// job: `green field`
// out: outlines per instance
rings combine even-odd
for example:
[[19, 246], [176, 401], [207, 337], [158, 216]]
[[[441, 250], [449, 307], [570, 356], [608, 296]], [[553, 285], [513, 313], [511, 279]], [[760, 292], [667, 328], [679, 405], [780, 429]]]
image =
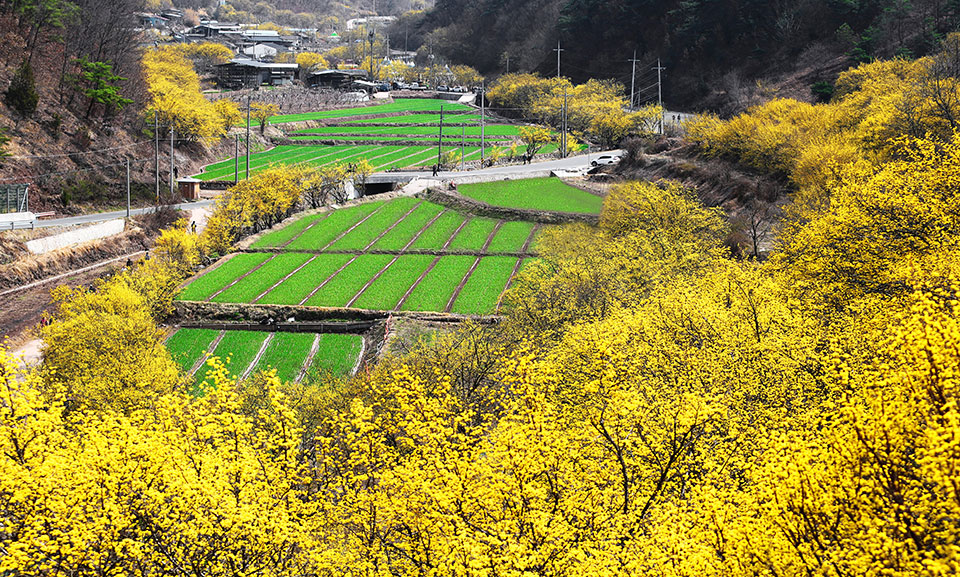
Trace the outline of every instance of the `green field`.
[[[331, 215], [308, 230], [301, 236], [285, 247], [289, 250], [321, 250], [359, 222], [384, 206], [383, 202], [367, 202], [348, 208], [332, 211]], [[272, 234], [281, 235], [284, 231], [280, 229]]]
[[259, 296], [265, 293], [285, 277], [309, 261], [314, 255], [299, 253], [284, 253], [278, 255], [260, 268], [225, 290], [210, 300], [218, 302], [251, 303]]
[[[389, 117], [385, 118], [362, 118], [344, 121], [342, 125], [364, 125], [368, 124], [381, 125], [426, 124], [435, 124], [439, 126], [441, 119], [441, 114], [409, 114], [409, 115]], [[473, 114], [465, 114], [447, 115], [445, 114], [442, 119], [444, 124], [453, 126], [463, 124], [478, 125], [480, 120], [480, 116]]]
[[503, 223], [496, 235], [493, 239], [488, 248], [488, 253], [514, 253], [521, 252], [524, 246], [535, 226], [533, 223], [517, 221]]
[[443, 207], [435, 204], [425, 202], [420, 204], [414, 211], [395, 227], [384, 235], [371, 247], [375, 250], [398, 251], [402, 249], [430, 222], [443, 212]]
[[448, 211], [442, 215], [409, 247], [414, 250], [440, 250], [450, 239], [459, 226], [464, 223], [465, 219], [463, 215], [452, 211]]
[[393, 310], [406, 292], [436, 258], [429, 255], [407, 255], [400, 257], [375, 281], [367, 288], [351, 306], [358, 308], [378, 310]]
[[416, 287], [412, 292], [401, 308], [402, 310], [417, 311], [443, 311], [455, 290], [476, 260], [474, 256], [456, 256], [443, 256], [437, 264]]
[[180, 329], [167, 340], [166, 345], [173, 359], [180, 367], [182, 371], [186, 373], [192, 368], [205, 352], [209, 352], [209, 347], [218, 335], [220, 331], [208, 329]]
[[[262, 356], [250, 372], [276, 369], [278, 379], [287, 382], [296, 382], [317, 341], [317, 350], [308, 372], [326, 371], [338, 376], [349, 374], [356, 363], [362, 347], [362, 338], [357, 335], [244, 331], [226, 331], [215, 351], [209, 351], [209, 346], [221, 331], [206, 329], [183, 328], [179, 330], [168, 339], [167, 347], [185, 373], [206, 353], [219, 357], [226, 363], [231, 377], [241, 377], [250, 366], [266, 339], [270, 338]], [[201, 366], [198, 372], [200, 379], [205, 378], [208, 367]]]
[[460, 194], [491, 205], [522, 209], [579, 213], [599, 214], [603, 201], [600, 197], [567, 185], [557, 178], [539, 178], [460, 185], [457, 190]]
[[178, 300], [193, 301], [200, 301], [205, 300], [244, 274], [269, 259], [273, 255], [262, 253], [245, 253], [235, 255], [218, 267], [208, 272], [193, 282], [178, 296]]
[[272, 368], [276, 370], [278, 379], [285, 382], [292, 382], [297, 379], [312, 348], [316, 335], [312, 333], [294, 333], [276, 332], [253, 370], [258, 371], [265, 371]]
[[450, 244], [449, 249], [453, 251], [480, 251], [483, 247], [493, 231], [497, 224], [497, 221], [491, 219], [478, 217], [470, 220], [460, 231]]
[[[305, 129], [297, 131], [295, 135], [369, 135], [416, 136], [437, 136], [439, 126], [389, 126], [337, 125]], [[519, 136], [519, 126], [513, 125], [487, 124], [482, 131], [486, 137], [512, 137]], [[443, 131], [444, 136], [451, 137], [459, 137], [463, 135], [470, 137], [479, 137], [481, 133], [481, 126], [449, 126], [445, 125]]]
[[315, 259], [259, 300], [259, 304], [298, 305], [320, 284], [353, 258], [351, 255], [341, 254], [319, 254]]
[[453, 305], [452, 312], [462, 314], [486, 314], [494, 311], [501, 295], [517, 263], [517, 259], [510, 257], [484, 257], [480, 262], [464, 286]]
[[377, 236], [401, 219], [419, 203], [418, 199], [407, 197], [395, 199], [373, 214], [355, 228], [330, 245], [329, 250], [340, 251], [358, 251], [364, 249], [375, 240]]
[[394, 259], [389, 255], [361, 255], [328, 283], [305, 303], [310, 306], [343, 307], [384, 267]]
[[[242, 376], [256, 356], [265, 340], [270, 333], [254, 331], [227, 331], [211, 355], [219, 357], [227, 366], [230, 376], [236, 378]], [[201, 367], [197, 374], [204, 375], [206, 371]]]
[[428, 112], [439, 111], [442, 105], [445, 112], [466, 112], [476, 110], [470, 106], [437, 99], [399, 99], [395, 102], [380, 105], [349, 108], [296, 114], [280, 115], [273, 116], [270, 120], [270, 124], [280, 124], [303, 121], [333, 119], [360, 116], [415, 112]]
[[340, 334], [324, 334], [320, 336], [318, 349], [310, 369], [310, 373], [325, 372], [337, 376], [349, 375], [356, 364], [362, 348], [362, 338], [356, 335]]

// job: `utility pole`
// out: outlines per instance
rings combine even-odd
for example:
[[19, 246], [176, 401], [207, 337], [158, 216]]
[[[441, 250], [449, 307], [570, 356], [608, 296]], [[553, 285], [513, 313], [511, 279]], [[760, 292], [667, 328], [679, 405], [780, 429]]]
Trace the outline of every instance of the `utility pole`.
[[462, 130], [461, 151], [461, 171], [465, 170], [465, 161], [464, 157], [465, 143], [465, 125], [461, 125]]
[[250, 167], [250, 125], [251, 103], [251, 95], [247, 94], [247, 111], [246, 134], [246, 156], [245, 179], [249, 179]]
[[159, 175], [159, 135], [158, 112], [155, 108], [154, 114], [155, 126], [155, 203], [159, 205], [160, 192]]
[[636, 108], [635, 99], [636, 92], [635, 89], [636, 65], [638, 61], [636, 57], [636, 51], [635, 49], [633, 57], [630, 61], [632, 64], [631, 89], [630, 108], [632, 109]]
[[505, 73], [508, 74], [509, 74], [509, 65], [510, 57], [509, 53], [505, 53], [506, 55], [506, 69]]
[[174, 144], [174, 130], [171, 125], [170, 132], [170, 182], [169, 186], [170, 190], [170, 196], [171, 202], [173, 201], [175, 188], [175, 175]]
[[239, 169], [239, 135], [235, 135], [235, 185], [238, 181]]
[[372, 83], [375, 79], [374, 72], [374, 49], [375, 31], [372, 27], [368, 34], [370, 46], [369, 54], [370, 60], [370, 80]]
[[442, 143], [443, 133], [442, 135], [443, 127], [443, 105], [441, 105], [440, 108], [439, 134], [438, 139], [438, 152], [437, 169], [439, 172], [441, 165], [441, 157]]
[[660, 59], [658, 57], [657, 66], [655, 69], [657, 72], [658, 100], [658, 105], [661, 109], [661, 116], [658, 124], [659, 126], [659, 133], [663, 135], [663, 121], [662, 98], [662, 89], [661, 74], [665, 67], [662, 67]]
[[131, 183], [130, 160], [128, 156], [126, 159], [126, 217], [130, 219], [131, 208], [130, 206], [131, 202], [130, 198], [131, 194]]
[[484, 111], [485, 89], [485, 78], [481, 83], [481, 93], [480, 97], [481, 107], [480, 121], [481, 135], [480, 152], [481, 162], [480, 167], [483, 168], [484, 164], [485, 148], [485, 128]]
[[557, 52], [557, 78], [559, 79], [561, 76], [561, 52], [565, 50], [561, 48], [560, 42], [558, 39], [558, 47], [552, 51]]

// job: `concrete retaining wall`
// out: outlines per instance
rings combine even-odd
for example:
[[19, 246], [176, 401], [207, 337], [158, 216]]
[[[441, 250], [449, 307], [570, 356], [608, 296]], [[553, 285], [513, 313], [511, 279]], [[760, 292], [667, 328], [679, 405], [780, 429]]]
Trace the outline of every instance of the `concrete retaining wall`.
[[27, 250], [33, 254], [41, 254], [81, 243], [117, 235], [124, 231], [125, 223], [123, 219], [115, 219], [80, 229], [67, 232], [26, 242]]

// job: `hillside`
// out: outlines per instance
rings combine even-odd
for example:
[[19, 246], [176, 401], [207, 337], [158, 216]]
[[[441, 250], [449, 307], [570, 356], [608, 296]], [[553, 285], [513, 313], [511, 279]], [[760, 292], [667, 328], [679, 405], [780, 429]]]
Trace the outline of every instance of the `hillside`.
[[[671, 106], [692, 109], [711, 109], [726, 113], [737, 112], [756, 97], [770, 98], [773, 87], [782, 89], [777, 95], [813, 99], [811, 88], [818, 83], [831, 83], [840, 71], [853, 63], [898, 55], [919, 56], [927, 54], [943, 34], [957, 28], [960, 9], [955, 3], [927, 0], [906, 3], [893, 0], [852, 1], [810, 0], [799, 2], [776, 2], [696, 0], [653, 2], [641, 0], [538, 0], [531, 2], [492, 0], [439, 0], [434, 9], [421, 16], [416, 27], [426, 49], [472, 66], [489, 76], [507, 71], [534, 71], [546, 75], [556, 75], [558, 39], [562, 45], [562, 74], [580, 82], [592, 78], [613, 78], [630, 87], [633, 52], [638, 59], [637, 88], [645, 101], [656, 100], [656, 74], [652, 69], [659, 57], [664, 67], [664, 95]], [[818, 84], [822, 95], [829, 85]]]

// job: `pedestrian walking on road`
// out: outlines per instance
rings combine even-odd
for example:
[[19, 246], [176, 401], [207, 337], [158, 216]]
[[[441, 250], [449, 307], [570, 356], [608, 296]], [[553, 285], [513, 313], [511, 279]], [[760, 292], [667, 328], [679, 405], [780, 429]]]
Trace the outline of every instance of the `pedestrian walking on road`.
[[432, 176], [435, 177], [438, 175], [438, 166], [436, 163], [433, 167]]

